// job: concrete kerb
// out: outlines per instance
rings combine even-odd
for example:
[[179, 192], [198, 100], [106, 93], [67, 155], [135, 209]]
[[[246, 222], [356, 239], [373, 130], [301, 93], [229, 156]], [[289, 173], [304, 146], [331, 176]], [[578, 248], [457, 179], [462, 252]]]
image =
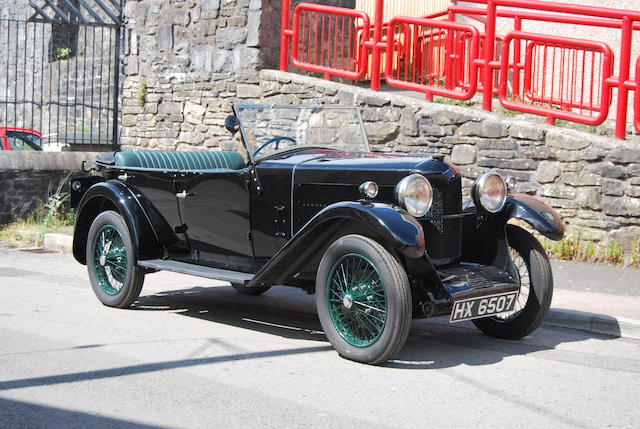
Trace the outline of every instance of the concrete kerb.
[[67, 234], [53, 233], [44, 234], [43, 247], [45, 250], [71, 252], [73, 243], [73, 237]]
[[551, 308], [543, 324], [549, 326], [561, 327], [566, 328], [584, 331], [592, 333], [617, 337], [635, 339], [640, 339], [640, 320], [597, 314], [574, 310]]

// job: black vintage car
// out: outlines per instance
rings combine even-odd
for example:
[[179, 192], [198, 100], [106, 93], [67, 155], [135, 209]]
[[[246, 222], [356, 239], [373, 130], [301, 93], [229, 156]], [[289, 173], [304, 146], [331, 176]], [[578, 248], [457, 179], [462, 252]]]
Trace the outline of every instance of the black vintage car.
[[77, 205], [73, 252], [76, 259], [87, 266], [92, 287], [102, 304], [125, 309], [139, 297], [146, 273], [165, 270], [228, 281], [241, 293], [258, 295], [275, 285], [295, 286], [316, 294], [317, 312], [326, 336], [342, 357], [371, 364], [384, 362], [400, 349], [407, 337], [412, 318], [448, 315], [451, 322], [470, 320], [482, 331], [493, 337], [518, 339], [537, 329], [547, 312], [552, 298], [552, 272], [543, 248], [531, 234], [506, 222], [518, 217], [549, 238], [559, 241], [565, 229], [560, 218], [548, 205], [530, 196], [512, 193], [500, 174], [488, 172], [474, 181], [470, 201], [463, 205], [460, 170], [439, 155], [424, 157], [370, 153], [358, 108], [341, 106], [290, 106], [238, 105], [226, 122], [237, 150], [211, 151], [120, 151], [97, 156], [96, 167], [101, 174], [72, 180], [72, 199]]

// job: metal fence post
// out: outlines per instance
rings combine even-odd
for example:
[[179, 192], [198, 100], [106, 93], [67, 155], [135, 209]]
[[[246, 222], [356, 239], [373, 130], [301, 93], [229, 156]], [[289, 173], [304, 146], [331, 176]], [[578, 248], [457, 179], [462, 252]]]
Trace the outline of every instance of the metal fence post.
[[288, 45], [288, 39], [287, 30], [289, 30], [290, 22], [290, 0], [282, 0], [281, 21], [280, 44], [280, 60], [279, 69], [282, 71], [287, 71], [288, 67], [288, 56], [289, 52]]
[[[618, 82], [618, 94], [616, 120], [615, 133], [615, 137], [625, 140], [626, 132], [626, 122], [628, 102], [628, 90], [626, 86], [626, 82], [629, 77], [630, 71], [631, 44], [632, 42], [632, 28], [633, 22], [628, 16], [622, 17], [622, 30], [620, 54], [620, 60]], [[636, 80], [640, 77], [636, 76]]]
[[371, 89], [378, 90], [380, 86], [380, 44], [382, 37], [383, 16], [384, 0], [376, 0], [374, 22], [374, 31], [372, 55], [371, 82]]
[[493, 70], [491, 66], [494, 55], [496, 24], [496, 6], [493, 0], [487, 0], [487, 17], [485, 27], [485, 43], [483, 79], [483, 109], [490, 111], [492, 110], [493, 81]]

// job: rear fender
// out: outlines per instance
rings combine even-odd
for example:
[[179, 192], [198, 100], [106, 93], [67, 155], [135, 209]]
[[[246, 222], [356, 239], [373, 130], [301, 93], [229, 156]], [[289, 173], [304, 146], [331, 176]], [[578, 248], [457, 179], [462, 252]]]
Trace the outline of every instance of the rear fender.
[[76, 260], [82, 264], [86, 263], [86, 248], [88, 231], [95, 217], [103, 211], [110, 209], [117, 211], [123, 218], [129, 230], [136, 252], [137, 259], [159, 258], [163, 254], [163, 243], [170, 241], [175, 235], [165, 220], [150, 202], [140, 193], [120, 181], [112, 180], [94, 184], [83, 196], [78, 206], [75, 223], [73, 245], [73, 254]]
[[326, 207], [318, 213], [297, 232], [255, 276], [247, 285], [250, 286], [283, 284], [300, 272], [310, 260], [320, 257], [325, 248], [337, 237], [353, 233], [359, 233], [363, 230], [397, 253], [404, 258], [421, 258], [425, 252], [425, 240], [422, 226], [404, 210], [387, 204], [356, 202], [339, 202]]

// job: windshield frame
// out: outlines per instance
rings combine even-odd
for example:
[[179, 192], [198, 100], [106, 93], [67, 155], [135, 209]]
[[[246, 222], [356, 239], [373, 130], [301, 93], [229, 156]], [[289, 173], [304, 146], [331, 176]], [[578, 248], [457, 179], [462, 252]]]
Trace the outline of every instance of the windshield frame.
[[234, 114], [238, 119], [240, 126], [241, 139], [251, 164], [255, 164], [259, 161], [277, 156], [283, 153], [311, 148], [318, 148], [334, 150], [340, 150], [330, 146], [314, 145], [301, 145], [298, 147], [288, 147], [261, 157], [255, 157], [252, 150], [247, 143], [249, 132], [246, 125], [239, 114], [239, 110], [246, 109], [290, 109], [294, 110], [307, 109], [323, 109], [327, 110], [332, 109], [340, 110], [351, 109], [355, 111], [356, 115], [364, 142], [365, 150], [361, 153], [370, 153], [371, 149], [362, 118], [360, 107], [355, 105], [319, 104], [262, 104], [241, 103], [232, 105]]

